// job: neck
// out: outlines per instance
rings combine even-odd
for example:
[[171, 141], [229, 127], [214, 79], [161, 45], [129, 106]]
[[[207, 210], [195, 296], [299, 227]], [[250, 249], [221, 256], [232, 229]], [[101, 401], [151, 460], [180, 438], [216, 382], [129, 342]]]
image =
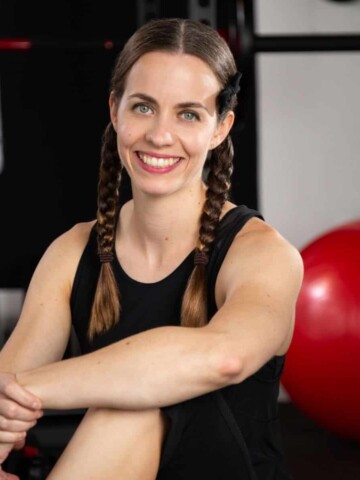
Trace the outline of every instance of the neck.
[[206, 186], [202, 183], [169, 196], [150, 196], [139, 191], [133, 190], [133, 199], [126, 206], [126, 210], [121, 218], [121, 223], [124, 227], [122, 235], [144, 257], [148, 264], [159, 265], [176, 255], [191, 251], [197, 245], [198, 241], [200, 224], [199, 220], [202, 212], [206, 196]]

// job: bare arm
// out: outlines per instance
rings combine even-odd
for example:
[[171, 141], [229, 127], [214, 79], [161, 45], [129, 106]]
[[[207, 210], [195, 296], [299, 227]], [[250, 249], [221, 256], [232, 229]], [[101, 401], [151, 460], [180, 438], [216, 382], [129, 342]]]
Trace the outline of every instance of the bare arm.
[[269, 227], [259, 225], [253, 230], [238, 236], [233, 243], [219, 274], [217, 290], [221, 307], [207, 326], [202, 328], [160, 327], [130, 337], [90, 354], [56, 363], [19, 375], [19, 382], [42, 399], [46, 408], [57, 408], [110, 407], [125, 409], [140, 409], [158, 407], [176, 403], [239, 382], [254, 372], [289, 343], [293, 326], [295, 304], [302, 280], [302, 263], [298, 251]]
[[69, 339], [71, 324], [70, 308], [69, 303], [72, 285], [78, 263], [90, 230], [91, 223], [79, 224], [55, 240], [46, 251], [36, 268], [27, 291], [21, 314], [16, 326], [10, 337], [0, 352], [0, 371], [12, 372], [16, 373], [56, 361], [62, 358]]
[[14, 445], [19, 447], [23, 445], [25, 434], [35, 423], [42, 414], [40, 400], [34, 395], [19, 385], [14, 374], [61, 359], [64, 353], [69, 337], [71, 322], [70, 322], [69, 299], [72, 282], [78, 262], [92, 224], [80, 224], [64, 234], [54, 241], [47, 250], [36, 268], [28, 289], [20, 317], [14, 330], [0, 353], [0, 464]]

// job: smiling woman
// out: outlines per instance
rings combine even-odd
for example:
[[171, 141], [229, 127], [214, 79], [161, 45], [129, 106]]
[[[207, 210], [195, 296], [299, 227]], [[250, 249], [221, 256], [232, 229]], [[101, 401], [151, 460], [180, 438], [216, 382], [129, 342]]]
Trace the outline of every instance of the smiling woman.
[[[23, 445], [24, 435], [42, 414], [41, 409], [87, 408], [85, 417], [47, 479], [188, 480], [206, 478], [210, 480], [253, 479], [290, 479], [284, 460], [277, 410], [280, 377], [294, 328], [294, 308], [303, 277], [301, 254], [266, 221], [258, 211], [229, 202], [234, 153], [229, 133], [233, 124], [240, 77], [229, 47], [216, 31], [201, 23], [185, 19], [152, 20], [134, 33], [118, 56], [111, 79], [109, 95], [110, 120], [103, 137], [98, 188], [98, 212], [95, 221], [76, 225], [54, 241], [48, 248], [35, 271], [26, 296], [20, 320], [0, 354], [0, 455], [4, 459], [11, 449]], [[118, 199], [123, 168], [130, 176], [133, 198], [120, 208]], [[73, 324], [82, 352], [78, 357], [62, 360]]]
[[[130, 175], [134, 200], [143, 192], [155, 195], [167, 194], [178, 197], [182, 204], [189, 196], [189, 189], [201, 187], [202, 172], [208, 151], [221, 143], [231, 128], [234, 117], [233, 112], [229, 112], [221, 122], [217, 121], [216, 98], [221, 86], [210, 67], [198, 57], [180, 52], [163, 52], [155, 51], [143, 55], [134, 65], [128, 75], [124, 91], [120, 100], [113, 91], [110, 98], [110, 105], [112, 125], [117, 134], [120, 156], [124, 166]], [[159, 81], [159, 72], [166, 81]]]

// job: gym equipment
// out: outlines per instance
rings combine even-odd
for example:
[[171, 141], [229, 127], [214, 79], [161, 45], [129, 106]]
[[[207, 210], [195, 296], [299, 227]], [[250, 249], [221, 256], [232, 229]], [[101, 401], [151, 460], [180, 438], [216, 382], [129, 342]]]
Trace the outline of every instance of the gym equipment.
[[300, 252], [304, 262], [304, 279], [297, 303], [294, 336], [287, 355], [282, 379], [282, 383], [294, 405], [318, 425], [338, 436], [349, 439], [360, 440], [360, 221], [353, 221], [326, 232], [315, 239]]

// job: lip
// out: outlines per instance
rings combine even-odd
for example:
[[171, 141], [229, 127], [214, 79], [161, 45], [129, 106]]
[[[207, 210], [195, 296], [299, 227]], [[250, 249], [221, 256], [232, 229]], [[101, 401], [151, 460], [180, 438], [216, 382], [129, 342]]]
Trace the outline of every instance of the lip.
[[161, 154], [153, 152], [147, 151], [136, 151], [137, 156], [139, 153], [150, 156], [156, 158], [162, 158], [166, 159], [173, 158], [183, 158], [178, 155], [173, 155], [165, 154], [161, 153]]
[[136, 150], [135, 155], [138, 163], [142, 169], [150, 173], [163, 174], [170, 172], [176, 169], [180, 164], [182, 160], [182, 158], [181, 157], [167, 156], [162, 154], [161, 156], [157, 154], [157, 156], [153, 153], [141, 151], [142, 154], [144, 154], [155, 157], [156, 158], [180, 158], [180, 160], [173, 165], [171, 166], [159, 168], [160, 167], [153, 167], [147, 164], [146, 164], [140, 159], [138, 150], [137, 152]]

